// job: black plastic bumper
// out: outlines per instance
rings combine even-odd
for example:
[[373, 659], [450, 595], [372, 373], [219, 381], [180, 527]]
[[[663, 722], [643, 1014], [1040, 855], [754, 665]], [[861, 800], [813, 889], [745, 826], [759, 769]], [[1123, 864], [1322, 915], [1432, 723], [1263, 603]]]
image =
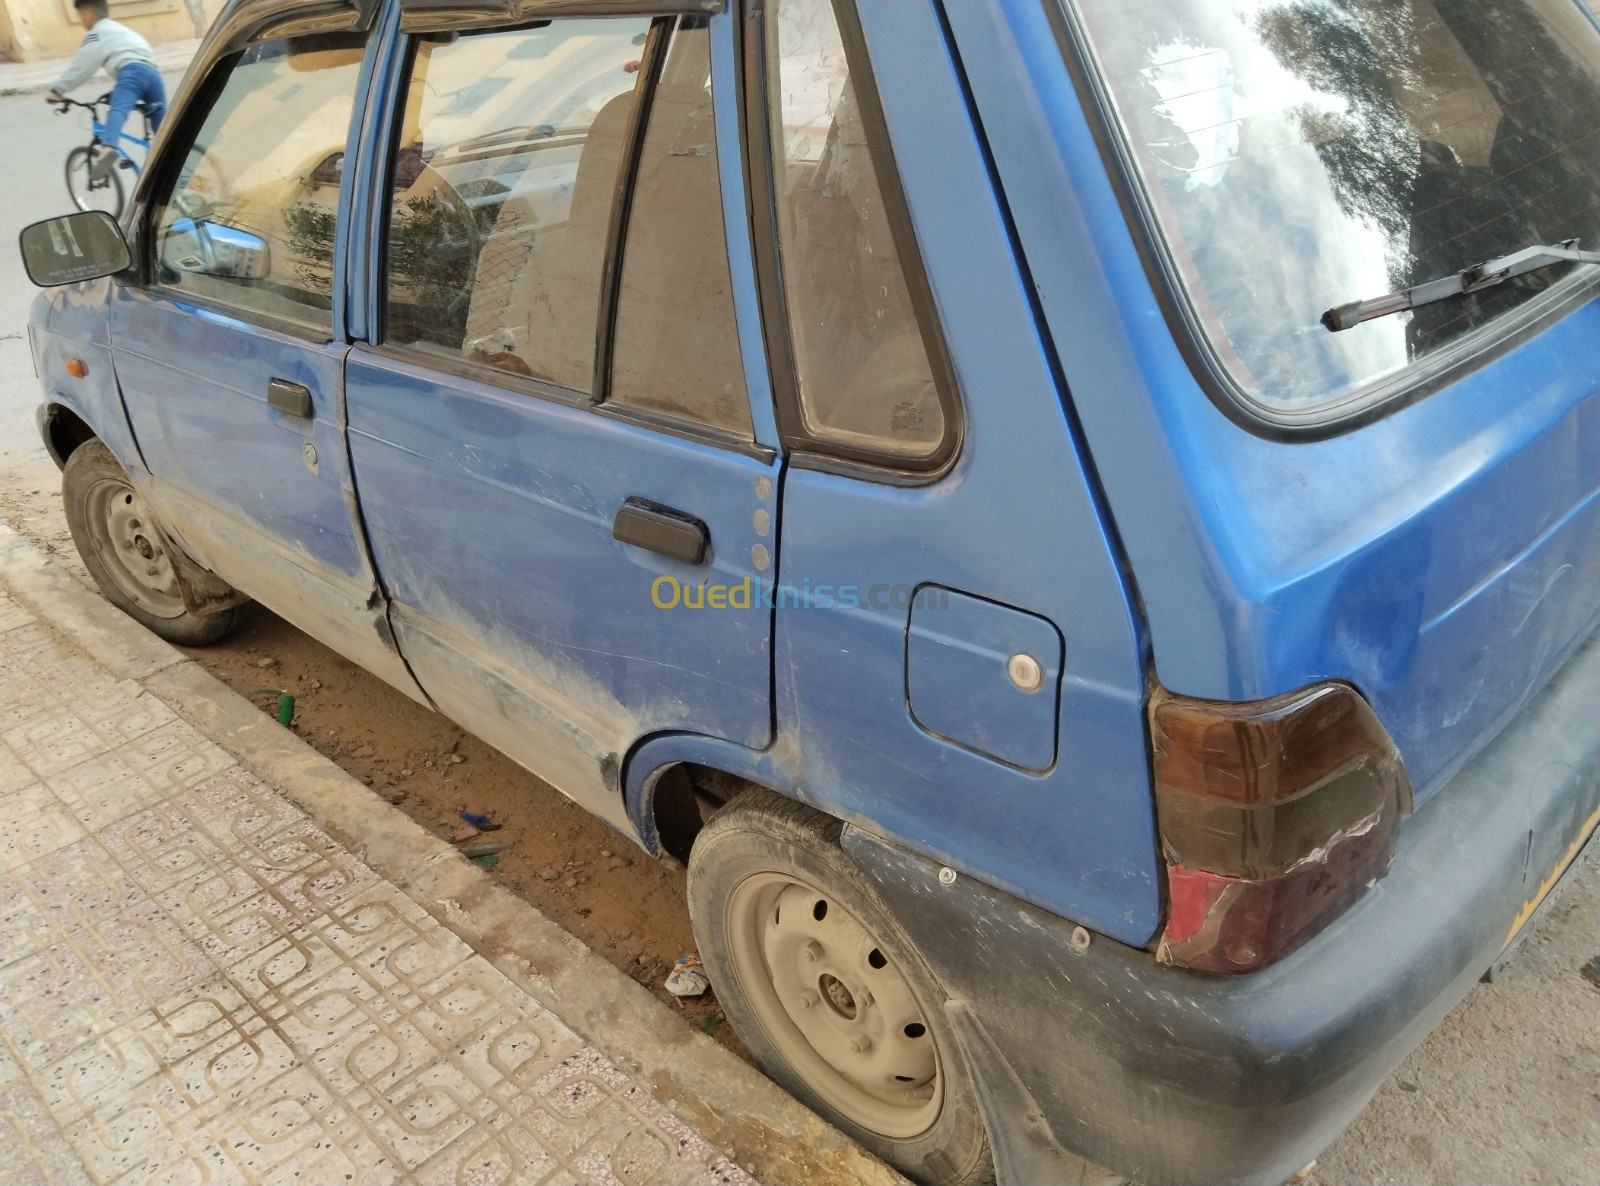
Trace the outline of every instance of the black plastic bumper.
[[1233, 1183], [1275, 1186], [1309, 1162], [1355, 1117], [1390, 1070], [1453, 1007], [1503, 950], [1512, 927], [1593, 821], [1600, 802], [1600, 639], [1590, 639], [1487, 748], [1403, 824], [1391, 872], [1344, 916], [1301, 950], [1266, 970], [1240, 978], [1209, 977], [1158, 965], [1150, 954], [1097, 936], [1081, 953], [1070, 944], [1074, 925], [964, 877], [942, 887], [937, 865], [856, 828], [846, 829], [845, 847], [882, 894], [949, 990], [951, 1019], [984, 1098], [1002, 1186], [1033, 1186], [1076, 1181], [1065, 1148], [1149, 1186]]

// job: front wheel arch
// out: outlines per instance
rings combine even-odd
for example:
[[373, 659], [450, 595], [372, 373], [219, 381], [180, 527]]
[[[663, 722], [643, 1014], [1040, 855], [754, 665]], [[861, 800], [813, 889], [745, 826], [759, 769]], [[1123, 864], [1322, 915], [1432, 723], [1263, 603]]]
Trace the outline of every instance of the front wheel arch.
[[99, 439], [98, 435], [90, 425], [72, 409], [64, 404], [55, 403], [46, 406], [40, 413], [40, 431], [46, 450], [59, 469], [63, 471], [73, 453], [84, 444]]

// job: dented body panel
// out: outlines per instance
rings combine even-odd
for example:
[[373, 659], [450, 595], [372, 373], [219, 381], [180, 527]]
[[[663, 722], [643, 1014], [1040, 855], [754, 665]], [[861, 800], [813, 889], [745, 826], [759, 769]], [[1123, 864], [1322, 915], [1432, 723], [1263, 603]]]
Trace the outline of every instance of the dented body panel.
[[[736, 1], [708, 15], [710, 81], [693, 81], [674, 161], [717, 158], [728, 281], [750, 431], [607, 403], [603, 357], [589, 398], [483, 348], [433, 354], [385, 334], [393, 308], [383, 249], [396, 192], [421, 200], [432, 163], [496, 155], [500, 130], [423, 155], [403, 88], [422, 43], [401, 32], [399, 0], [376, 4], [346, 145], [286, 187], [322, 193], [331, 332], [308, 335], [130, 273], [41, 296], [30, 333], [45, 395], [39, 423], [59, 461], [74, 417], [110, 447], [192, 561], [489, 742], [652, 852], [662, 852], [654, 795], [689, 764], [774, 789], [848, 822], [845, 844], [950, 992], [946, 1009], [976, 1081], [1004, 1186], [1050, 1181], [1083, 1156], [1146, 1183], [1276, 1183], [1302, 1166], [1358, 1112], [1382, 1078], [1506, 948], [1600, 824], [1600, 385], [1594, 381], [1600, 280], [1576, 287], [1564, 316], [1531, 323], [1401, 408], [1316, 435], [1268, 431], [1219, 405], [1155, 275], [1088, 71], [1065, 33], [1061, 0], [832, 5], [850, 11], [879, 123], [817, 137], [836, 167], [876, 136], [899, 250], [913, 264], [920, 342], [948, 387], [949, 456], [923, 468], [826, 452], [797, 430], [777, 238], [761, 205], [770, 173], [751, 68], [758, 7]], [[1225, 979], [1166, 964], [1209, 949], [1248, 882], [1283, 871], [1190, 869], [1162, 842], [1150, 709], [1165, 694], [1200, 702], [1259, 702], [1335, 683], [1368, 708], [1407, 793], [1347, 821], [1290, 869], [1341, 881], [1328, 926], [1266, 970]], [[509, 188], [487, 172], [452, 203], [455, 253], [498, 226]], [[225, 71], [255, 16], [281, 16], [282, 0], [234, 0], [200, 69]], [[628, 507], [677, 532], [686, 550], [651, 550], [617, 518]], [[160, 147], [182, 136], [207, 80], [188, 82]], [[147, 230], [155, 169], [142, 178], [129, 225], [137, 247]], [[268, 402], [276, 383], [305, 389], [309, 417]], [[605, 251], [620, 270], [627, 217], [610, 213]], [[568, 225], [540, 205], [529, 242]], [[882, 210], [820, 211], [833, 231]], [[820, 206], [851, 185], [807, 185]], [[891, 353], [877, 356], [886, 389], [898, 378]], [[593, 191], [625, 206], [609, 176]], [[656, 349], [699, 347], [688, 331]]]
[[[1074, 944], [1071, 924], [967, 879], [943, 885], [937, 866], [863, 830], [848, 830], [844, 847], [879, 888], [948, 989], [964, 1047], [997, 1116], [1037, 1118], [1030, 1124], [1002, 1122], [995, 1129], [1001, 1182], [1058, 1181], [1063, 1148], [1151, 1184], [1276, 1186], [1313, 1159], [1359, 1112], [1384, 1078], [1483, 974], [1549, 888], [1549, 875], [1572, 867], [1572, 839], [1592, 834], [1600, 817], [1600, 738], [1593, 724], [1600, 693], [1600, 642], [1590, 641], [1471, 765], [1405, 823], [1389, 875], [1309, 945], [1263, 971], [1244, 977], [1203, 976], [1154, 964], [1148, 953], [1099, 938]], [[1020, 967], [1028, 974], [995, 976], [994, 969]]]

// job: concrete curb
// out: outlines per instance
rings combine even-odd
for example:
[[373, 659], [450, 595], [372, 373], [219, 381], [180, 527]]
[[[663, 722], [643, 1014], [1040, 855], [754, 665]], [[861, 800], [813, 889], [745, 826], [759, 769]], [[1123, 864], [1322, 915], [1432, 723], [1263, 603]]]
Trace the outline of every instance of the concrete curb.
[[1, 520], [0, 564], [13, 597], [120, 678], [134, 680], [310, 815], [313, 820], [622, 1068], [644, 1080], [656, 1096], [769, 1186], [906, 1186], [906, 1181], [708, 1037], [692, 1030], [651, 994], [470, 862], [190, 660], [87, 589]]

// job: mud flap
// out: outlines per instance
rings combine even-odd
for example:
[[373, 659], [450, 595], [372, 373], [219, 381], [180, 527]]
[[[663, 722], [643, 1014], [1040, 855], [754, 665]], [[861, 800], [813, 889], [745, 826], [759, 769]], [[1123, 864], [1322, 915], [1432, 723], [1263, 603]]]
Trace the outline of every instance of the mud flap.
[[186, 610], [200, 616], [211, 616], [251, 600], [248, 595], [236, 589], [217, 575], [202, 567], [175, 544], [170, 534], [156, 524], [151, 524], [160, 536], [166, 554], [172, 562], [173, 570]]
[[[979, 1020], [962, 1001], [947, 1001], [944, 1010], [956, 1035], [966, 1069], [973, 1079], [983, 1107], [998, 1183], [1049, 1183], [1053, 1186], [1125, 1186], [1127, 1180], [1064, 1149], [1057, 1140], [1047, 1117], [1006, 1060], [998, 1053]], [[1010, 1122], [999, 1126], [991, 1118], [1005, 1116]]]

